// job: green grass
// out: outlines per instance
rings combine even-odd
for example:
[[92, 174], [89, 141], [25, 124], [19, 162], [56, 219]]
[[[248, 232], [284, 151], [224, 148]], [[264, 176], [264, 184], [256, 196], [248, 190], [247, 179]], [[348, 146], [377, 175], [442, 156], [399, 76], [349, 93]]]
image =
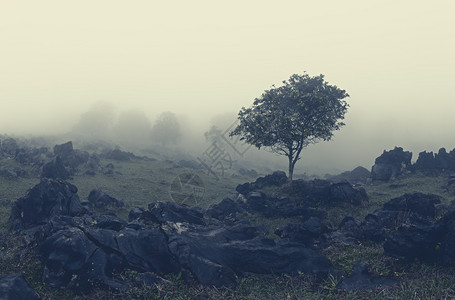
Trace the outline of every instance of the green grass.
[[[0, 231], [4, 244], [1, 249], [0, 273], [22, 273], [30, 284], [40, 295], [43, 299], [236, 299], [450, 299], [455, 298], [455, 272], [453, 268], [417, 263], [406, 265], [384, 256], [382, 246], [373, 244], [336, 246], [329, 247], [322, 252], [336, 267], [337, 273], [322, 281], [303, 274], [292, 276], [271, 275], [267, 276], [245, 274], [239, 277], [237, 286], [220, 288], [184, 282], [179, 274], [171, 274], [166, 277], [172, 284], [149, 286], [140, 286], [134, 285], [126, 292], [95, 290], [86, 295], [77, 295], [68, 290], [55, 289], [42, 283], [42, 266], [32, 250], [23, 248], [19, 237], [8, 233], [10, 209], [10, 205], [3, 200], [0, 204]], [[126, 207], [116, 210], [119, 216], [125, 218], [131, 208], [137, 206], [145, 208], [151, 202], [173, 200], [170, 195], [171, 185], [175, 178], [181, 174], [190, 172], [195, 173], [202, 179], [204, 190], [204, 198], [198, 198], [198, 206], [206, 206], [221, 201], [224, 197], [236, 198], [235, 188], [238, 184], [255, 180], [247, 177], [234, 177], [229, 173], [218, 181], [202, 170], [197, 172], [177, 166], [172, 161], [148, 160], [137, 160], [126, 162], [102, 160], [102, 166], [113, 163], [115, 173], [111, 175], [98, 174], [92, 177], [79, 172], [69, 181], [78, 187], [78, 194], [81, 199], [87, 199], [89, 192], [95, 188], [99, 188], [110, 195], [126, 202]], [[441, 188], [447, 181], [447, 177], [426, 177], [417, 173], [388, 183], [376, 183], [365, 187], [370, 200], [359, 207], [345, 206], [327, 208], [329, 222], [335, 227], [348, 213], [360, 219], [382, 206], [387, 201], [402, 194], [417, 192], [438, 194], [443, 197], [443, 203], [448, 203], [454, 197]], [[336, 285], [344, 277], [351, 275], [353, 265], [360, 260], [368, 260], [368, 269], [373, 276], [391, 278], [399, 280], [399, 284], [387, 289], [378, 289], [373, 291], [347, 292], [337, 290]], [[39, 178], [20, 178], [13, 180], [0, 177], [0, 199], [7, 198], [14, 200], [20, 197], [31, 187], [39, 182]], [[276, 228], [292, 222], [298, 222], [300, 218], [268, 218], [246, 214], [240, 217], [247, 219], [254, 225], [263, 225], [269, 230], [271, 238], [278, 239], [273, 233]], [[270, 196], [282, 197], [283, 189], [270, 187], [263, 190]], [[0, 168], [13, 168], [16, 164], [11, 160], [0, 160]], [[135, 272], [126, 272], [118, 276], [128, 279], [131, 283], [135, 282]]]

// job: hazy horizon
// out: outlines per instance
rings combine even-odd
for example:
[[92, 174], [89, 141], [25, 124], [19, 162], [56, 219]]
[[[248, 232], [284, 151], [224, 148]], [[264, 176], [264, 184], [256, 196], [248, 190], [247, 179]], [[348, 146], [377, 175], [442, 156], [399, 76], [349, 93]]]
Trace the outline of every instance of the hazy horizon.
[[436, 151], [441, 147], [455, 149], [455, 140], [452, 133], [455, 121], [451, 116], [455, 110], [455, 18], [455, 1], [341, 1], [310, 2], [306, 1], [232, 1], [224, 3], [201, 1], [154, 2], [150, 1], [80, 1], [71, 3], [59, 1], [4, 1], [0, 2], [0, 134], [62, 134], [70, 132], [82, 115], [102, 100], [115, 106], [116, 116], [129, 111], [140, 111], [152, 122], [163, 111], [172, 111], [184, 122], [187, 136], [202, 138], [216, 115], [236, 114], [243, 106], [247, 107], [265, 90], [294, 74], [325, 75], [328, 82], [346, 90], [350, 95], [345, 127], [335, 133], [334, 141], [308, 146], [295, 170], [320, 167], [344, 170], [360, 165], [369, 167], [383, 150], [399, 146], [414, 153], [414, 160], [421, 150]]

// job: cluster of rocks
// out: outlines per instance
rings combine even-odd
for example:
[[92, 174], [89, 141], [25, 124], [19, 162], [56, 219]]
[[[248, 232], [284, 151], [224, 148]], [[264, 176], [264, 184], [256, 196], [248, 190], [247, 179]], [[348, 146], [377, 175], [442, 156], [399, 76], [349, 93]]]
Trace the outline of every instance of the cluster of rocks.
[[428, 152], [424, 151], [419, 153], [417, 161], [411, 165], [412, 153], [408, 151], [403, 151], [403, 148], [399, 147], [395, 147], [395, 149], [389, 151], [385, 151], [382, 155], [376, 158], [374, 166], [372, 167], [371, 176], [373, 180], [386, 181], [393, 179], [407, 173], [419, 171], [426, 175], [431, 176], [455, 172], [455, 149], [449, 152], [444, 148], [439, 149], [438, 153]]
[[[255, 182], [242, 184], [237, 186], [236, 190], [240, 195], [246, 211], [254, 213], [259, 213], [267, 217], [282, 217], [303, 216], [315, 213], [314, 207], [340, 206], [349, 205], [357, 206], [369, 200], [364, 188], [355, 188], [347, 181], [336, 183], [326, 180], [314, 180], [310, 181], [300, 180], [296, 180], [284, 186], [288, 182], [286, 174], [280, 170], [273, 173], [273, 174], [258, 178]], [[286, 197], [270, 197], [260, 190], [268, 186], [276, 186], [281, 187], [281, 192], [287, 195]]]
[[29, 173], [25, 170], [20, 167], [17, 166], [11, 169], [7, 168], [1, 168], [0, 171], [0, 176], [5, 177], [11, 179], [16, 179], [20, 177], [28, 177], [29, 175]]
[[420, 153], [416, 162], [413, 166], [415, 170], [421, 171], [428, 175], [434, 175], [439, 174], [446, 171], [455, 172], [455, 149], [454, 149], [448, 153], [445, 148], [440, 148], [438, 153], [428, 152], [425, 151]]
[[403, 148], [399, 147], [395, 147], [395, 149], [388, 151], [384, 151], [382, 155], [376, 158], [375, 163], [372, 168], [371, 175], [373, 180], [378, 180], [387, 181], [395, 178], [403, 174], [411, 165], [412, 153], [408, 151], [403, 151]]
[[244, 195], [248, 194], [249, 192], [264, 188], [264, 187], [269, 186], [281, 186], [288, 182], [288, 178], [285, 172], [281, 171], [274, 171], [273, 174], [262, 177], [257, 178], [255, 182], [249, 183], [248, 182], [237, 186], [236, 189], [237, 192]]
[[[40, 183], [31, 189], [14, 203], [11, 216], [12, 230], [22, 233], [27, 241], [37, 243], [37, 252], [44, 265], [43, 281], [54, 287], [66, 287], [83, 291], [94, 287], [129, 288], [127, 284], [114, 275], [128, 269], [135, 270], [147, 278], [155, 278], [158, 282], [164, 274], [181, 272], [186, 279], [195, 280], [203, 284], [219, 286], [231, 286], [235, 284], [237, 276], [244, 273], [275, 274], [303, 272], [325, 277], [333, 267], [326, 258], [301, 244], [284, 240], [276, 241], [264, 237], [266, 233], [264, 228], [252, 226], [249, 222], [236, 220], [234, 211], [229, 219], [226, 214], [226, 206], [236, 206], [234, 201], [228, 200], [207, 209], [183, 206], [170, 202], [166, 203], [158, 202], [150, 204], [147, 209], [132, 209], [128, 223], [111, 213], [96, 215], [78, 198], [76, 186], [62, 180], [42, 179]], [[101, 196], [96, 198], [110, 197], [94, 191]]]
[[377, 210], [373, 213], [366, 216], [363, 221], [357, 219], [351, 216], [345, 217], [340, 223], [338, 228], [334, 228], [325, 222], [323, 218], [314, 215], [301, 223], [292, 223], [278, 229], [274, 232], [280, 237], [289, 239], [295, 242], [300, 242], [312, 248], [324, 248], [331, 244], [342, 243], [353, 244], [369, 242], [373, 242], [377, 243], [385, 241], [400, 226], [411, 222], [415, 224], [434, 218], [436, 213], [435, 204], [439, 202], [439, 196], [427, 194], [414, 193], [416, 194], [406, 194], [400, 197], [392, 199], [383, 205], [383, 208]]
[[[370, 242], [377, 243], [383, 243], [384, 254], [411, 262], [416, 259], [427, 262], [438, 263], [449, 266], [455, 266], [455, 206], [435, 205], [440, 203], [440, 196], [429, 194], [414, 193], [405, 195], [392, 199], [384, 204], [382, 208], [366, 216], [362, 221], [350, 216], [345, 217], [336, 229], [327, 224], [322, 217], [313, 216], [299, 223], [292, 223], [278, 229], [274, 232], [283, 239], [293, 242], [302, 243], [309, 248], [318, 249], [339, 243], [346, 244], [353, 244]], [[440, 208], [444, 208], [447, 212], [438, 219]]]
[[102, 154], [95, 153], [91, 154], [85, 151], [74, 149], [71, 141], [61, 144], [54, 145], [53, 151], [49, 151], [48, 147], [34, 148], [26, 146], [20, 146], [16, 140], [12, 138], [5, 138], [0, 141], [0, 159], [13, 159], [22, 165], [31, 167], [32, 172], [28, 172], [18, 167], [14, 169], [0, 169], [0, 176], [11, 178], [34, 176], [50, 178], [55, 178], [67, 179], [76, 173], [82, 171], [88, 175], [95, 175], [98, 173], [102, 173], [106, 175], [111, 175], [120, 172], [114, 172], [112, 163], [104, 168], [101, 164], [100, 158], [110, 159], [120, 161], [128, 161], [132, 159], [141, 159], [132, 153], [119, 150], [120, 149], [108, 150], [104, 150]]

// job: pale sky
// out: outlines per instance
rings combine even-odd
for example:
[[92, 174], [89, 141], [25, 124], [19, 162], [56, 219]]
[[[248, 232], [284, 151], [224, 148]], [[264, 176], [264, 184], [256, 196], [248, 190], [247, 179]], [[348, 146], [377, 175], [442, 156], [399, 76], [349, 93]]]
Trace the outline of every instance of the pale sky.
[[243, 106], [248, 106], [265, 90], [296, 73], [324, 74], [328, 82], [346, 90], [352, 96], [347, 99], [350, 104], [345, 127], [335, 134], [334, 141], [312, 146], [304, 153], [304, 164], [317, 165], [318, 161], [329, 162], [341, 168], [349, 168], [355, 161], [366, 165], [384, 150], [399, 145], [414, 151], [436, 150], [440, 147], [455, 148], [455, 0], [416, 1], [404, 0], [256, 1], [199, 1], [118, 1], [113, 0], [41, 1], [0, 0], [0, 133], [29, 133], [64, 132], [72, 127], [82, 112], [86, 111], [97, 101], [111, 101], [120, 109], [141, 109], [151, 117], [167, 110], [186, 115], [203, 128], [214, 115], [225, 112], [236, 112]]

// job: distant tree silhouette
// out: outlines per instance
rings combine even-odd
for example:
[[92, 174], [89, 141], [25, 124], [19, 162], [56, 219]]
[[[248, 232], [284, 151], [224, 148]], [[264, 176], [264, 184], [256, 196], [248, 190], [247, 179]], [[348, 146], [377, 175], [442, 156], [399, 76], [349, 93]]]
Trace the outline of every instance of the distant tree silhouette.
[[153, 142], [159, 143], [163, 146], [167, 146], [172, 144], [176, 144], [181, 138], [181, 132], [180, 125], [174, 113], [168, 111], [160, 114], [154, 124], [152, 128], [152, 138]]
[[73, 127], [73, 132], [79, 134], [91, 137], [103, 138], [110, 134], [113, 124], [114, 124], [115, 112], [114, 106], [110, 103], [101, 101], [94, 104], [88, 112], [81, 114], [79, 122]]
[[132, 110], [121, 113], [119, 116], [117, 122], [113, 128], [113, 134], [116, 139], [122, 142], [137, 145], [146, 144], [150, 142], [151, 127], [151, 123], [143, 111], [135, 110]]

